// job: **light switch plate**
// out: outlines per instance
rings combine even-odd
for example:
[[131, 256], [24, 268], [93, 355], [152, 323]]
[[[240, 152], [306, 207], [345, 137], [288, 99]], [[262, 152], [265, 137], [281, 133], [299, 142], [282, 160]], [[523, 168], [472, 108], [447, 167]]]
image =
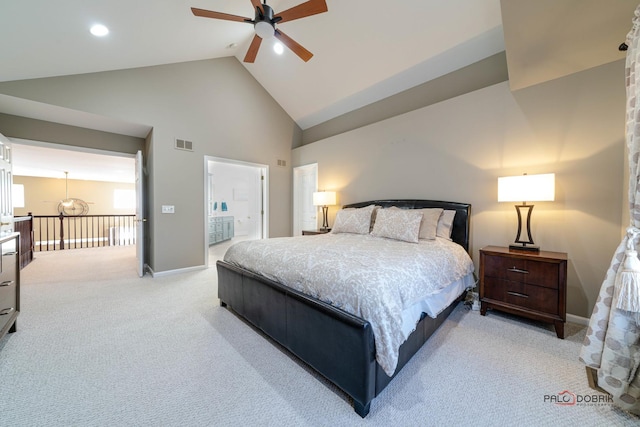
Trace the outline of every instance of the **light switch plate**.
[[175, 213], [175, 206], [173, 205], [162, 205], [162, 213], [165, 214], [171, 214]]

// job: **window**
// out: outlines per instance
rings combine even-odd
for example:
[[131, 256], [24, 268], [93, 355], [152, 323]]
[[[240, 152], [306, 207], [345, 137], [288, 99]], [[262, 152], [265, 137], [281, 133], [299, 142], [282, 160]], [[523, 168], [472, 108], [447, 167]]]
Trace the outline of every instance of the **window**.
[[13, 184], [12, 188], [13, 208], [23, 208], [25, 207], [24, 196], [24, 185], [20, 184]]
[[114, 189], [114, 209], [136, 209], [136, 197], [135, 190], [131, 189]]

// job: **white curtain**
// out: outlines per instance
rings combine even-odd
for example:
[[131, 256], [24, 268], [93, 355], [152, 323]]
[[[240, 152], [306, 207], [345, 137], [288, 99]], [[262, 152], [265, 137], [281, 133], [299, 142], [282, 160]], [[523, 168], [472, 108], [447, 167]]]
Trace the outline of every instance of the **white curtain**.
[[615, 404], [625, 410], [640, 415], [640, 374], [638, 370], [640, 363], [640, 311], [638, 299], [640, 295], [640, 275], [638, 257], [636, 251], [640, 234], [640, 171], [639, 167], [640, 143], [640, 68], [636, 68], [640, 58], [640, 5], [635, 12], [632, 28], [627, 37], [628, 46], [625, 72], [627, 91], [626, 139], [629, 156], [630, 180], [629, 191], [630, 225], [611, 262], [593, 310], [586, 336], [579, 357], [587, 366], [597, 369], [598, 385], [612, 395]]

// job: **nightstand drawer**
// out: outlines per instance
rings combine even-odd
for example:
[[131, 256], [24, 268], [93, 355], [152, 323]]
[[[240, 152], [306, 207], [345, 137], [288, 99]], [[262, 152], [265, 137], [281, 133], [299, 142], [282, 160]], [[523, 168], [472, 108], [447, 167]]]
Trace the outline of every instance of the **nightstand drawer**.
[[500, 279], [519, 281], [524, 281], [523, 273], [520, 272], [526, 272], [526, 261], [522, 259], [515, 259], [498, 256], [486, 255], [484, 261], [484, 272], [485, 276]]
[[553, 289], [531, 285], [500, 279], [486, 278], [484, 297], [490, 299], [549, 314], [558, 314], [558, 292]]
[[484, 272], [485, 276], [500, 279], [507, 280], [557, 289], [559, 280], [559, 265], [555, 263], [528, 260], [487, 255], [485, 257]]

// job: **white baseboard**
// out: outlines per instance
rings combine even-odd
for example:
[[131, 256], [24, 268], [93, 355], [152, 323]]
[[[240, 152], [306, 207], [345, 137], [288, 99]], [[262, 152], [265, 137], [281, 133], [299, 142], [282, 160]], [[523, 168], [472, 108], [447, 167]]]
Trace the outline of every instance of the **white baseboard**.
[[152, 277], [160, 277], [187, 272], [194, 271], [202, 270], [208, 268], [207, 266], [203, 265], [184, 268], [172, 270], [168, 270], [159, 272], [155, 272], [147, 265], [147, 269], [150, 273]]
[[589, 319], [584, 317], [579, 316], [570, 314], [567, 314], [566, 317], [568, 322], [574, 323], [586, 326], [588, 326], [589, 322]]

